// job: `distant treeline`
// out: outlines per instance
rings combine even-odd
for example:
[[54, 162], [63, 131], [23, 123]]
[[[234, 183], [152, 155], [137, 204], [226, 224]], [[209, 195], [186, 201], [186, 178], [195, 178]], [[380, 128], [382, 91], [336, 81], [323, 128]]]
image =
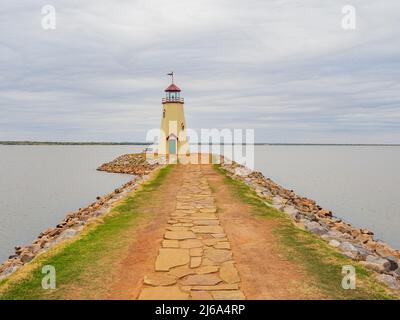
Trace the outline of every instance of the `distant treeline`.
[[[0, 145], [148, 145], [151, 143], [141, 142], [63, 142], [41, 141], [0, 141]], [[400, 144], [345, 144], [323, 143], [254, 143], [254, 145], [263, 145], [286, 146], [400, 146]], [[202, 143], [202, 145], [210, 145], [213, 143]], [[245, 143], [238, 143], [235, 145], [245, 145]], [[190, 145], [195, 145], [194, 143]]]

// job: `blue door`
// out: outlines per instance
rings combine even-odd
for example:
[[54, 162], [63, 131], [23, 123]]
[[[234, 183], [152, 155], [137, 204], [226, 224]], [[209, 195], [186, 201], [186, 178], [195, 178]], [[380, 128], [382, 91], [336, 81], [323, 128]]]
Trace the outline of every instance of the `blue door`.
[[176, 140], [172, 139], [168, 141], [169, 145], [169, 154], [176, 154]]

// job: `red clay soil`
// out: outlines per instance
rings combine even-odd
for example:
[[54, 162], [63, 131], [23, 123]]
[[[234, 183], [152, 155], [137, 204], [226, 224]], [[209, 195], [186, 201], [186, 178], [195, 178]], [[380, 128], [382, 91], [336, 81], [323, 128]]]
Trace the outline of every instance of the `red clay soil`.
[[[257, 218], [252, 214], [250, 206], [235, 198], [221, 175], [215, 171], [211, 165], [201, 165], [202, 170], [207, 178], [213, 190], [221, 223], [230, 241], [234, 259], [241, 278], [241, 288], [247, 299], [302, 299], [321, 298], [321, 294], [314, 289], [306, 285], [305, 275], [301, 268], [286, 259], [279, 252], [276, 245], [277, 239], [273, 233], [275, 221]], [[133, 240], [126, 257], [121, 259], [118, 275], [110, 290], [109, 299], [137, 299], [141, 289], [144, 276], [153, 272], [155, 260], [162, 241], [163, 234], [167, 226], [167, 222], [170, 212], [174, 210], [176, 194], [182, 180], [182, 172], [190, 165], [176, 165], [157, 191], [157, 198], [144, 210], [153, 213], [154, 218], [147, 222], [146, 225], [132, 235]]]
[[233, 196], [223, 177], [210, 166], [204, 166], [204, 170], [213, 189], [221, 223], [229, 239], [241, 280], [241, 288], [248, 299], [306, 299], [321, 298], [321, 294], [306, 284], [305, 274], [300, 267], [289, 261], [280, 253], [277, 247], [277, 238], [273, 233], [276, 221], [258, 218], [252, 214], [250, 206], [240, 201]]
[[147, 224], [139, 230], [134, 231], [132, 235], [133, 240], [126, 257], [124, 258], [119, 266], [120, 271], [118, 273], [117, 279], [112, 287], [110, 295], [107, 299], [137, 299], [141, 288], [144, 276], [154, 270], [154, 263], [160, 247], [163, 235], [167, 226], [167, 222], [170, 212], [175, 209], [175, 200], [177, 191], [180, 184], [182, 168], [177, 167], [167, 176], [164, 182], [155, 193], [151, 203], [144, 209], [144, 213], [152, 213], [153, 219], [147, 222]]

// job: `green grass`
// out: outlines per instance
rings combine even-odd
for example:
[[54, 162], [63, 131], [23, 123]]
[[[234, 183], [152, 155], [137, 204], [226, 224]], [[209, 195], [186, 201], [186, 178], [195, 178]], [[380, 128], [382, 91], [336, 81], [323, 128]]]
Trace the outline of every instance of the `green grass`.
[[[262, 219], [273, 219], [277, 223], [274, 232], [279, 241], [278, 246], [279, 250], [285, 254], [287, 259], [299, 265], [305, 270], [309, 284], [317, 289], [330, 299], [398, 299], [387, 287], [377, 281], [372, 273], [354, 261], [346, 257], [336, 250], [331, 247], [318, 236], [303, 230], [294, 225], [290, 219], [283, 213], [278, 210], [267, 206], [264, 199], [260, 198], [251, 188], [244, 183], [228, 176], [226, 171], [219, 165], [213, 166], [218, 172], [224, 176], [225, 183], [229, 185], [232, 193], [243, 202], [251, 206], [253, 214]], [[344, 290], [341, 285], [343, 276], [341, 273], [343, 265], [351, 265], [355, 267], [356, 273], [357, 285], [355, 290]]]
[[[111, 268], [114, 262], [113, 255], [126, 249], [131, 239], [124, 237], [125, 233], [135, 227], [144, 216], [140, 208], [149, 204], [153, 193], [163, 182], [170, 171], [172, 166], [167, 166], [159, 171], [157, 175], [149, 182], [144, 184], [142, 188], [123, 199], [104, 219], [104, 222], [91, 227], [86, 234], [74, 241], [53, 250], [54, 254], [50, 252], [43, 257], [39, 257], [31, 263], [32, 269], [23, 276], [18, 275], [22, 270], [17, 271], [14, 275], [0, 283], [0, 299], [53, 299], [73, 295], [73, 290], [80, 290], [85, 297], [96, 297], [96, 290], [100, 290], [114, 277]], [[51, 265], [55, 267], [57, 288], [53, 290], [43, 290], [41, 284], [43, 276], [41, 270], [43, 265]]]

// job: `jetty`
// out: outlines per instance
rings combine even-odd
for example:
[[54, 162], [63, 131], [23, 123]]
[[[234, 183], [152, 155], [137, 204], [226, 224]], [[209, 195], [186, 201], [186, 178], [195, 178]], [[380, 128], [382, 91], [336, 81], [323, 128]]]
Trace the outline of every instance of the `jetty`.
[[[100, 196], [89, 206], [70, 214], [54, 228], [45, 231], [29, 246], [21, 248], [0, 268], [0, 299], [195, 299], [399, 299], [396, 272], [398, 267], [394, 259], [399, 252], [382, 252], [393, 249], [376, 241], [375, 251], [361, 246], [359, 239], [374, 241], [372, 232], [361, 230], [350, 239], [353, 228], [333, 217], [329, 211], [318, 206], [314, 201], [297, 196], [293, 191], [282, 188], [269, 179], [236, 163], [206, 164], [169, 164], [162, 158], [145, 160], [145, 154], [131, 154], [122, 156], [99, 167], [101, 171], [135, 174], [132, 181], [105, 196]], [[342, 284], [346, 276], [343, 272], [343, 266], [353, 266], [356, 274], [356, 288], [347, 288]], [[55, 287], [48, 289], [43, 284], [45, 266], [53, 266], [55, 273]], [[379, 256], [379, 250], [382, 255], [392, 254], [393, 260]]]

